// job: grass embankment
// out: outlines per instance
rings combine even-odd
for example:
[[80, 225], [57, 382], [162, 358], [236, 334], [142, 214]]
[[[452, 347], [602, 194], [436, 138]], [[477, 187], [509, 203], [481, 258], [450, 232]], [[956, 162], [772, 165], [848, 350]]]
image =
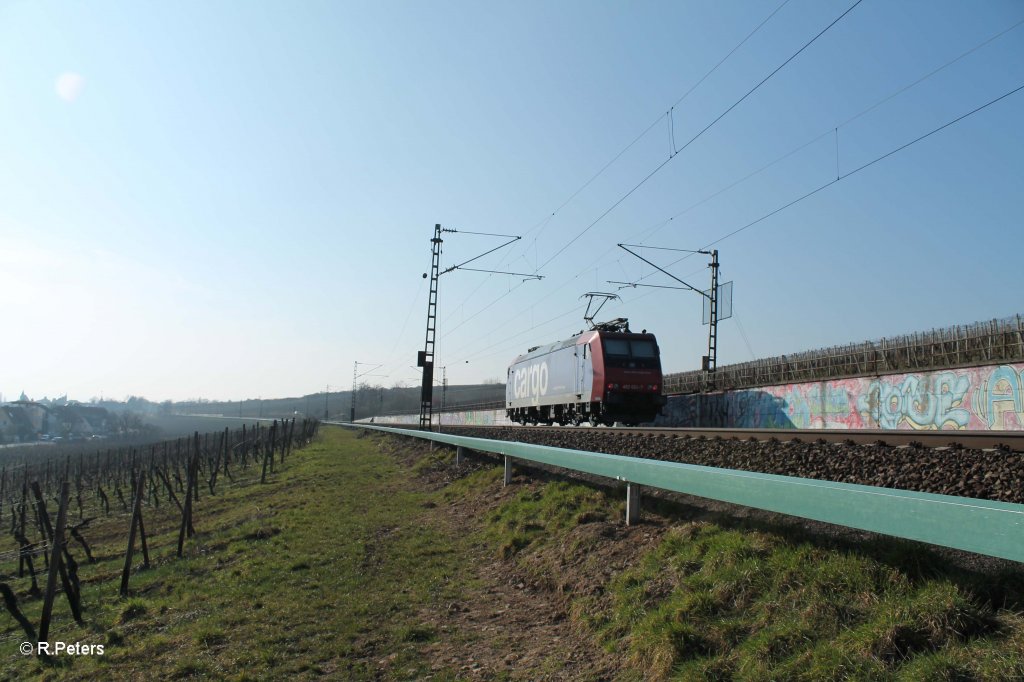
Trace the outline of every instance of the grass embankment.
[[[586, 531], [586, 524], [621, 520], [623, 501], [580, 485], [552, 482], [522, 493], [489, 516], [487, 534], [499, 552], [552, 587], [569, 592], [607, 575], [602, 584], [569, 598], [571, 614], [608, 650], [626, 655], [631, 670], [621, 670], [622, 679], [869, 680], [1024, 680], [1024, 582], [1019, 571], [985, 578], [948, 568], [921, 546], [895, 541], [879, 541], [848, 549], [818, 537], [813, 545], [806, 533], [780, 527], [765, 532], [731, 521], [732, 529], [706, 522], [648, 517], [648, 529], [664, 531], [619, 571], [607, 532]], [[570, 566], [578, 573], [575, 583], [566, 584], [558, 574]]]
[[[49, 641], [105, 644], [104, 656], [58, 657], [47, 663], [17, 653], [24, 635], [6, 614], [4, 640], [0, 649], [0, 677], [8, 679], [151, 679], [201, 677], [274, 680], [331, 676], [337, 679], [371, 678], [383, 656], [398, 677], [414, 678], [425, 674], [424, 660], [416, 655], [417, 647], [437, 634], [415, 618], [418, 607], [458, 590], [450, 579], [456, 573], [459, 539], [445, 536], [426, 518], [428, 493], [415, 483], [415, 475], [392, 459], [378, 454], [374, 441], [326, 427], [317, 443], [294, 453], [266, 485], [256, 484], [201, 498], [193, 513], [198, 536], [188, 541], [185, 559], [173, 558], [178, 534], [170, 522], [148, 539], [156, 567], [133, 574], [130, 599], [117, 598], [127, 532], [127, 518], [99, 522], [86, 533], [99, 563], [79, 561], [85, 625], [75, 626], [63, 595], [58, 595]], [[22, 598], [22, 609], [37, 624], [42, 601]], [[156, 526], [156, 512], [146, 508], [147, 523]]]
[[[52, 640], [106, 644], [106, 655], [42, 662], [16, 653], [21, 633], [9, 624], [0, 651], [0, 672], [5, 678], [74, 678], [381, 679], [534, 679], [547, 675], [559, 678], [788, 680], [793, 679], [1024, 679], [1024, 591], [1019, 573], [991, 582], [949, 570], [920, 546], [892, 541], [851, 548], [776, 526], [744, 527], [740, 521], [687, 520], [686, 508], [661, 515], [647, 512], [645, 524], [627, 529], [622, 524], [622, 496], [563, 481], [518, 476], [512, 488], [500, 488], [500, 467], [483, 467], [454, 477], [450, 452], [422, 453], [415, 463], [391, 442], [326, 428], [316, 444], [294, 454], [269, 482], [203, 497], [194, 514], [199, 535], [189, 542], [185, 560], [172, 558], [177, 537], [171, 524], [157, 524], [151, 542], [157, 566], [133, 575], [129, 600], [116, 598], [127, 520], [102, 521], [90, 531], [98, 564], [82, 566], [85, 626], [75, 626], [64, 602], [58, 600]], [[582, 640], [548, 646], [553, 630], [531, 629], [532, 621], [565, 619]], [[584, 659], [605, 657], [598, 669], [568, 660], [577, 649]], [[31, 619], [38, 622], [39, 600], [22, 601]]]

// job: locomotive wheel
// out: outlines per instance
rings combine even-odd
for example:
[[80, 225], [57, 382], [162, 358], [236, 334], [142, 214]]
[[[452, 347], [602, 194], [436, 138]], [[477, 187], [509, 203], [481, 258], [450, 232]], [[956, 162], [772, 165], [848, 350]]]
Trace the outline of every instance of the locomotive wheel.
[[596, 413], [591, 413], [589, 417], [589, 421], [592, 427], [596, 427], [600, 425], [601, 421], [599, 417]]

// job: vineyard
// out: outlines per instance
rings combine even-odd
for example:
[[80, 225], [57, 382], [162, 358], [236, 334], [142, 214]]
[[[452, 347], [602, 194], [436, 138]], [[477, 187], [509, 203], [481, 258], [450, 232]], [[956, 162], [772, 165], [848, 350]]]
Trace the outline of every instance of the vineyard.
[[[0, 547], [0, 590], [10, 617], [0, 636], [3, 641], [47, 642], [51, 638], [51, 622], [68, 617], [81, 626], [85, 602], [130, 597], [132, 572], [186, 556], [188, 540], [195, 535], [194, 516], [204, 499], [222, 497], [228, 490], [266, 483], [287, 460], [293, 449], [309, 443], [319, 430], [317, 420], [294, 420], [248, 426], [152, 444], [87, 453], [63, 454], [49, 450], [9, 456], [0, 469], [0, 528], [8, 530]], [[92, 568], [109, 573], [112, 564], [121, 564], [119, 594], [88, 595], [91, 584], [104, 578]], [[100, 541], [108, 551], [120, 536], [122, 549], [115, 555], [93, 551]], [[159, 545], [150, 541], [155, 536], [162, 539]]]

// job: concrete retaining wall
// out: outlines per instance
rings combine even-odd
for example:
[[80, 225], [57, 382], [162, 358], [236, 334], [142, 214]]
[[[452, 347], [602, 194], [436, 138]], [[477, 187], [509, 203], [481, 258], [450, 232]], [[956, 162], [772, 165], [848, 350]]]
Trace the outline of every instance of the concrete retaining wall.
[[927, 429], [1024, 430], [1024, 364], [970, 368], [792, 384], [706, 395], [673, 396], [656, 424], [668, 426], [696, 426], [732, 428]]
[[[1015, 364], [791, 384], [702, 395], [671, 396], [655, 425], [689, 427], [839, 429], [906, 429], [1024, 430], [1024, 366]], [[509, 425], [503, 409], [442, 414], [443, 425]], [[418, 414], [374, 418], [378, 424], [418, 424]]]
[[[493, 409], [489, 410], [479, 410], [463, 412], [447, 412], [440, 415], [442, 425], [488, 426], [495, 425], [510, 425], [511, 423], [506, 417], [504, 409]], [[419, 424], [419, 414], [411, 415], [394, 415], [374, 418], [374, 423], [383, 425], [394, 424]], [[435, 423], [438, 416], [435, 415]]]

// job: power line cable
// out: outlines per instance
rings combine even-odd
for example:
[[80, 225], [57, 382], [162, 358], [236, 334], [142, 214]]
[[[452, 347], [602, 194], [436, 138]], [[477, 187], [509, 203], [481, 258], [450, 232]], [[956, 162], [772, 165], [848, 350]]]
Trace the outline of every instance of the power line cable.
[[704, 128], [690, 139], [679, 151], [683, 151], [719, 121], [758, 89], [795, 58], [860, 4], [864, 0], [856, 0], [856, 2], [837, 18], [769, 74], [760, 82], [729, 107], [721, 114]]
[[[757, 219], [705, 245], [702, 249], [706, 249], [727, 239], [769, 218], [835, 184], [921, 141], [951, 126], [1024, 89], [1023, 84], [958, 117], [858, 167], [835, 179], [830, 181]], [[667, 267], [678, 263], [693, 255], [689, 254], [671, 263]]]
[[[902, 94], [970, 55], [1006, 34], [1024, 24], [1024, 18], [1009, 27], [995, 34], [938, 67], [930, 71], [912, 82], [905, 85], [861, 111], [848, 118], [836, 126], [831, 127], [827, 130], [803, 144], [762, 167], [725, 187], [702, 200], [690, 206], [679, 213], [653, 227], [653, 231], [641, 236], [640, 239], [644, 239], [650, 236], [669, 222], [708, 201], [731, 189], [754, 176], [762, 172], [788, 158], [828, 135], [833, 134], [836, 129], [847, 125], [867, 114], [894, 98]], [[614, 251], [614, 247], [607, 250], [604, 254], [593, 261], [578, 273], [550, 292], [541, 298], [539, 302], [542, 302], [550, 298], [587, 272], [594, 269], [593, 264], [598, 262], [602, 258], [612, 251]], [[864, 166], [849, 173], [845, 176], [838, 177], [836, 181], [850, 175], [863, 169]], [[789, 204], [777, 210], [783, 210], [793, 204]], [[682, 258], [669, 265], [676, 264], [684, 259]], [[639, 279], [645, 279], [651, 275], [645, 275]], [[811, 195], [809, 194], [797, 200], [798, 201]], [[728, 238], [731, 234], [721, 238], [723, 239]], [[490, 308], [496, 301], [486, 307]], [[771, 216], [763, 216], [760, 220]], [[820, 191], [824, 186], [814, 191]], [[709, 246], [718, 242], [712, 242]], [[931, 133], [938, 132], [937, 129]], [[954, 121], [946, 125], [951, 125]], [[746, 229], [749, 225], [741, 229]], [[505, 294], [500, 298], [504, 298]]]
[[389, 361], [388, 366], [391, 364], [391, 360], [395, 357], [398, 345], [402, 340], [410, 318], [413, 311], [418, 300], [419, 295], [423, 291], [426, 281], [421, 279], [419, 287], [415, 296], [410, 301], [409, 307], [400, 331], [396, 338], [395, 342], [388, 354]]
[[857, 0], [851, 6], [764, 78], [683, 145], [675, 154], [664, 161], [602, 214], [548, 259], [538, 268], [537, 273], [541, 270], [590, 230], [613, 210], [657, 173], [680, 152], [684, 150], [700, 137], [793, 60], [860, 4], [864, 0]]
[[[583, 307], [578, 305], [549, 319], [534, 325], [520, 333], [511, 336], [503, 337], [501, 341], [495, 343], [485, 347], [477, 349], [472, 353], [459, 359], [462, 360], [471, 360], [496, 354], [499, 352], [504, 352], [504, 347], [511, 347], [510, 341], [526, 334], [535, 334], [537, 329], [540, 329], [547, 325], [573, 314], [579, 314]], [[499, 346], [503, 346], [503, 348], [487, 355], [480, 355]], [[520, 345], [517, 341], [515, 345]]]
[[[729, 233], [709, 243], [702, 248], [707, 248], [719, 243], [808, 198], [827, 188], [921, 141], [951, 126], [1024, 89], [1024, 84], [1007, 92], [972, 110], [924, 134], [913, 140], [882, 155], [835, 179], [828, 182], [792, 201]], [[674, 264], [686, 259], [684, 258], [677, 260]]]
[[752, 360], [755, 360], [757, 356], [755, 355], [748, 337], [738, 317], [734, 313], [733, 318], [739, 331]]
[[[554, 317], [537, 324], [517, 334], [505, 337], [500, 341], [482, 348], [478, 348], [470, 354], [459, 360], [476, 359], [480, 357], [490, 357], [504, 351], [507, 348], [514, 348], [516, 344], [508, 344], [501, 346], [508, 341], [529, 334], [535, 334], [538, 330], [551, 323], [574, 314], [579, 314], [586, 306], [576, 306], [571, 309]], [[654, 292], [647, 292], [631, 297], [629, 303], [634, 303], [656, 293]], [[478, 354], [499, 346], [503, 347], [494, 352], [482, 356]], [[475, 341], [461, 346], [459, 352], [463, 352], [463, 348], [475, 346]], [[707, 268], [702, 267], [698, 270], [683, 276], [688, 277], [703, 271]], [[625, 305], [625, 302], [620, 301], [611, 305]], [[566, 283], [567, 284], [582, 275], [586, 270], [576, 277]]]
[[684, 100], [725, 62], [787, 4], [790, 0], [785, 0], [770, 14], [724, 57], [672, 105], [672, 108], [676, 107]]
[[[651, 227], [637, 238], [640, 241], [651, 237], [670, 222], [783, 161], [787, 159], [872, 111], [889, 101], [913, 88], [999, 38], [1024, 24], [1024, 18], [1009, 27], [993, 35], [910, 83], [903, 86], [840, 123], [834, 126], [756, 170], [721, 189], [696, 202], [665, 220]], [[645, 275], [637, 281], [645, 280], [649, 275]], [[609, 248], [604, 255], [615, 250]], [[841, 176], [837, 171], [837, 179]]]
[[[784, 0], [772, 12], [751, 31], [720, 60], [681, 96], [675, 101], [666, 114], [660, 115], [618, 153], [540, 223], [529, 231], [528, 234], [539, 227], [540, 231], [534, 238], [530, 245], [535, 245], [551, 219], [581, 193], [585, 190], [611, 166], [661, 122], [662, 118], [667, 118], [670, 128], [673, 124], [672, 117], [672, 110], [680, 104], [720, 67], [791, 0]], [[670, 133], [670, 142], [674, 148], [674, 133]]]
[[[791, 0], [784, 0], [777, 7], [681, 96], [674, 103], [666, 114], [659, 116], [607, 163], [592, 176], [553, 211], [526, 233], [528, 235], [539, 228], [540, 231], [529, 244], [524, 243], [522, 248], [524, 252], [531, 248], [536, 248], [537, 242], [552, 219], [559, 212], [588, 187], [612, 165], [653, 129], [664, 117], [668, 117], [670, 126], [672, 126], [672, 111], [700, 86], [703, 82], [713, 74], [737, 51], [781, 10]], [[490, 275], [457, 306], [453, 310], [465, 304], [490, 278]], [[491, 307], [508, 294], [506, 293], [476, 313], [471, 318]], [[514, 249], [498, 262], [504, 263], [513, 258], [516, 252]], [[640, 186], [638, 185], [619, 201], [616, 206]], [[670, 141], [674, 150], [674, 129], [673, 127]], [[538, 267], [534, 261], [534, 273], [539, 272], [543, 266]], [[445, 331], [446, 335], [455, 329]], [[464, 319], [460, 326], [469, 320]], [[640, 183], [642, 185], [650, 176]], [[615, 209], [614, 205], [608, 212]], [[669, 153], [671, 158], [675, 153]], [[603, 214], [598, 220], [603, 219]], [[550, 258], [544, 265], [550, 262]], [[659, 171], [660, 167], [653, 172]]]

